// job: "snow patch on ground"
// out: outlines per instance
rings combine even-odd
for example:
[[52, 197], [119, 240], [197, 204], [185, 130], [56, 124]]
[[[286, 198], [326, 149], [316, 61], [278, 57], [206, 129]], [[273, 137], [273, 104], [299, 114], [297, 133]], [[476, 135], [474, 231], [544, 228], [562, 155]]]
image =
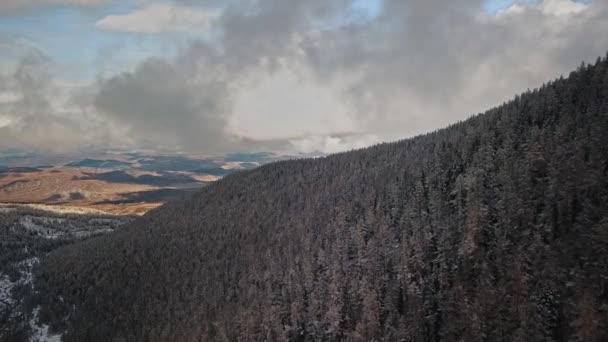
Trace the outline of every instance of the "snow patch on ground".
[[[33, 278], [32, 270], [35, 264], [39, 263], [39, 258], [33, 257], [15, 264], [22, 276], [15, 282], [11, 282], [8, 276], [0, 274], [0, 313], [7, 307], [15, 303], [15, 299], [12, 298], [12, 289], [18, 285], [23, 285], [32, 284]], [[32, 317], [29, 324], [31, 331], [29, 342], [61, 342], [61, 334], [55, 335], [49, 333], [49, 326], [40, 322], [39, 319], [39, 313], [40, 307], [37, 307], [32, 313]]]
[[21, 275], [17, 281], [12, 282], [7, 275], [0, 274], [0, 312], [4, 311], [8, 307], [15, 303], [15, 301], [12, 297], [12, 291], [14, 287], [18, 285], [22, 285], [31, 284], [33, 280], [33, 276], [32, 272], [33, 266], [39, 262], [39, 260], [36, 256], [22, 261], [16, 264], [17, 267]]
[[104, 229], [100, 229], [85, 231], [76, 231], [72, 232], [72, 235], [77, 238], [83, 238], [90, 237], [96, 235], [105, 234], [110, 233], [114, 231], [114, 229], [108, 228], [102, 228]]
[[0, 205], [0, 209], [4, 208], [8, 209], [27, 208], [55, 213], [60, 214], [67, 214], [96, 215], [117, 216], [117, 215], [100, 210], [88, 208], [55, 205], [35, 204], [19, 204], [5, 203]]
[[29, 323], [32, 333], [30, 337], [30, 342], [61, 342], [61, 334], [55, 335], [49, 333], [49, 326], [45, 324], [40, 323], [38, 318], [39, 314], [40, 307], [36, 307], [38, 308], [34, 309], [32, 318]]
[[94, 218], [89, 220], [89, 223], [93, 225], [120, 225], [124, 223], [124, 221], [116, 219], [95, 218]]
[[65, 235], [65, 233], [39, 224], [40, 223], [61, 223], [65, 222], [65, 220], [53, 218], [41, 217], [35, 217], [27, 215], [20, 218], [19, 223], [28, 231], [33, 232], [47, 239], [57, 239]]
[[32, 272], [34, 265], [38, 264], [40, 260], [39, 259], [38, 257], [31, 257], [33, 258], [29, 258], [22, 261], [17, 264], [21, 273], [21, 277], [19, 281], [20, 284], [31, 284], [33, 280], [33, 274]]
[[11, 296], [11, 292], [16, 283], [11, 282], [8, 276], [0, 274], [0, 312], [4, 310], [4, 308], [12, 304], [13, 300]]
[[57, 218], [41, 216], [25, 215], [19, 218], [19, 225], [12, 228], [17, 230], [19, 226], [26, 231], [47, 239], [60, 239], [73, 237], [76, 238], [84, 238], [102, 234], [110, 233], [127, 222], [126, 220], [113, 219], [109, 218], [95, 218], [84, 221], [70, 220], [62, 218]]

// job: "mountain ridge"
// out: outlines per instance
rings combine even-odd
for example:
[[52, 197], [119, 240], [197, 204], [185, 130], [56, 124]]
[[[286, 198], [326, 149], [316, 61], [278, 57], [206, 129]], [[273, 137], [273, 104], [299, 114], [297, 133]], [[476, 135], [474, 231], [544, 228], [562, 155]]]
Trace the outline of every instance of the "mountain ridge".
[[41, 318], [58, 331], [66, 330], [65, 341], [105, 341], [292, 340], [299, 341], [348, 340], [476, 341], [487, 340], [601, 340], [607, 338], [608, 264], [602, 257], [608, 249], [608, 74], [608, 59], [598, 59], [595, 65], [581, 67], [567, 78], [547, 83], [481, 115], [417, 137], [315, 159], [281, 161], [231, 175], [208, 186], [190, 198], [157, 208], [125, 229], [53, 252], [39, 270], [35, 286], [49, 295], [41, 299]]

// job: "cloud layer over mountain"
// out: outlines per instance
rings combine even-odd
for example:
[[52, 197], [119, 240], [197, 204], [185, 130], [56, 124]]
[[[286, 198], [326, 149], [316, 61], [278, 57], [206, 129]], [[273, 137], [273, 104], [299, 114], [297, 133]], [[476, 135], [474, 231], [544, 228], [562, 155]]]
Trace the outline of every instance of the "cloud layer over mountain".
[[379, 2], [377, 11], [354, 0], [324, 1], [251, 0], [222, 3], [184, 1], [143, 3], [128, 13], [107, 15], [94, 21], [99, 29], [142, 35], [186, 34], [193, 39], [175, 56], [148, 56], [133, 66], [84, 82], [66, 84], [61, 69], [42, 52], [7, 35], [1, 36], [0, 82], [0, 148], [70, 148], [87, 145], [122, 146], [205, 151], [264, 149], [332, 152], [408, 136], [436, 129], [508, 100], [511, 95], [557, 77], [586, 60], [590, 62], [608, 49], [608, 2], [600, 0], [585, 3], [568, 0], [550, 0], [516, 3], [495, 13], [487, 13], [485, 1], [387, 0]]

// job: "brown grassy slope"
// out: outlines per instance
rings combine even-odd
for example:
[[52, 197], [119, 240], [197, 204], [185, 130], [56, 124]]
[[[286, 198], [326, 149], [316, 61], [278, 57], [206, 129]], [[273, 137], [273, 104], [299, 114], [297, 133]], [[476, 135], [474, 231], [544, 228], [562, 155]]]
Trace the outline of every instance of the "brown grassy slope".
[[68, 204], [73, 206], [90, 207], [120, 214], [141, 214], [158, 206], [163, 203], [139, 203], [103, 205], [96, 204], [96, 202], [111, 200], [118, 200], [122, 198], [121, 194], [158, 189], [149, 185], [117, 183], [112, 183], [99, 180], [82, 179], [85, 175], [86, 169], [64, 168], [60, 167], [37, 172], [19, 173], [8, 173], [0, 175], [0, 202], [9, 203], [13, 202], [22, 203]]

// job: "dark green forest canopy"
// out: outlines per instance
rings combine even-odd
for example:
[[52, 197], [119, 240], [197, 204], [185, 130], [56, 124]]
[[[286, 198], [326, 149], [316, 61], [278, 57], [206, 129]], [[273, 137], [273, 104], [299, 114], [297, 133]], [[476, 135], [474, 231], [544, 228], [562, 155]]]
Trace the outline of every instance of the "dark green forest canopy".
[[600, 59], [593, 65], [584, 65], [565, 79], [558, 79], [483, 114], [440, 130], [414, 138], [321, 158], [279, 162], [231, 175], [207, 187], [189, 199], [168, 204], [120, 231], [52, 252], [39, 271], [35, 285], [43, 294], [41, 317], [58, 330], [66, 329], [65, 341], [247, 341], [278, 340], [311, 341], [355, 340], [420, 341], [599, 341], [608, 339], [608, 96], [608, 59]]

